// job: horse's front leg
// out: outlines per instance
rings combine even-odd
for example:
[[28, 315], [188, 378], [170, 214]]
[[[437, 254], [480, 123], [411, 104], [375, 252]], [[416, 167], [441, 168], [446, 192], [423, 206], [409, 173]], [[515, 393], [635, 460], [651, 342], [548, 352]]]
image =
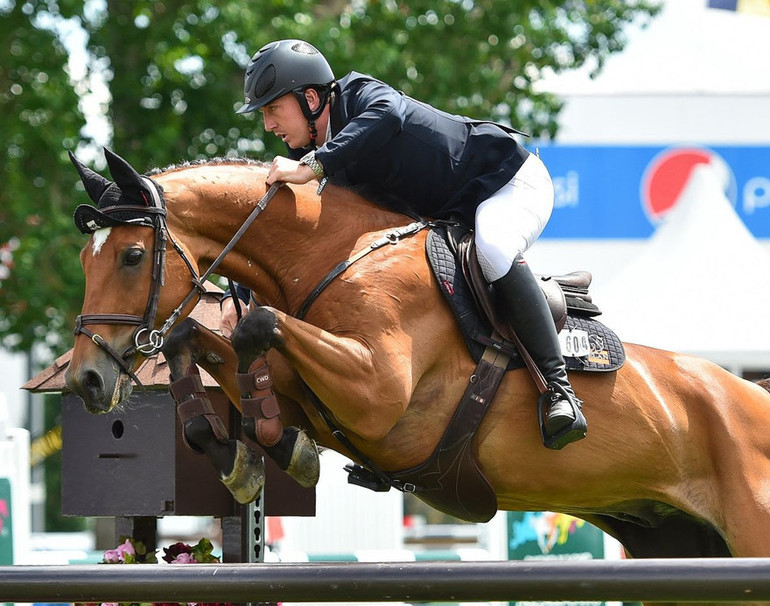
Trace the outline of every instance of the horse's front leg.
[[412, 366], [400, 362], [405, 357], [395, 342], [379, 342], [375, 337], [361, 338], [340, 337], [292, 317], [274, 308], [262, 306], [243, 317], [232, 334], [232, 342], [238, 356], [239, 372], [244, 372], [270, 348], [274, 348], [283, 355], [317, 396], [331, 408], [336, 419], [345, 427], [366, 441], [375, 441], [383, 439], [403, 415], [410, 400], [412, 389], [410, 372]]
[[283, 427], [280, 408], [267, 360], [264, 355], [269, 347], [271, 330], [269, 317], [264, 314], [260, 307], [243, 318], [236, 327], [232, 336], [232, 344], [238, 358], [238, 369], [236, 379], [240, 393], [240, 405], [243, 416], [242, 427], [245, 434], [263, 447], [279, 466], [304, 487], [316, 486], [320, 473], [320, 463], [317, 446], [304, 430], [296, 427]]
[[[245, 435], [260, 445], [279, 467], [306, 488], [317, 485], [320, 471], [320, 462], [317, 448], [313, 440], [303, 430], [296, 427], [283, 428], [281, 408], [286, 409], [292, 403], [283, 397], [281, 406], [271, 386], [262, 387], [261, 379], [270, 378], [267, 369], [257, 369], [258, 363], [249, 372], [236, 374], [236, 355], [230, 342], [189, 318], [175, 330], [164, 349], [173, 348], [179, 361], [175, 363], [183, 373], [190, 364], [197, 364], [209, 372], [221, 387], [231, 402], [236, 402], [243, 414], [242, 425]], [[210, 430], [198, 420], [199, 430], [212, 446], [215, 453], [222, 449], [213, 441]], [[290, 414], [288, 421], [306, 423], [305, 417], [297, 418]], [[236, 458], [236, 471], [240, 459]], [[295, 403], [292, 409], [300, 410]]]
[[219, 354], [210, 347], [203, 347], [201, 342], [206, 335], [216, 336], [193, 320], [189, 319], [179, 325], [169, 336], [163, 348], [171, 373], [170, 390], [175, 401], [182, 426], [182, 434], [186, 445], [195, 452], [205, 454], [215, 467], [222, 481], [237, 501], [244, 504], [255, 500], [263, 490], [265, 473], [262, 458], [257, 455], [241, 441], [230, 439], [228, 433], [221, 420], [215, 413], [200, 377], [198, 365], [218, 368], [225, 365], [229, 356], [231, 365], [234, 361], [231, 347], [219, 347]]

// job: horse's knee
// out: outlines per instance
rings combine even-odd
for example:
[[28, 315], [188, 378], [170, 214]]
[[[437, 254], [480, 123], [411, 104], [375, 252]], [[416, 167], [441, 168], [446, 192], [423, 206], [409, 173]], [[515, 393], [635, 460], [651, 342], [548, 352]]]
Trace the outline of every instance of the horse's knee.
[[263, 354], [274, 345], [279, 333], [277, 316], [271, 308], [262, 306], [255, 309], [240, 320], [233, 331], [231, 338], [232, 345], [238, 355], [240, 372], [246, 372], [252, 361], [257, 357]]
[[180, 354], [183, 350], [187, 349], [190, 340], [194, 335], [197, 330], [198, 324], [196, 321], [188, 317], [178, 324], [168, 335], [161, 349], [166, 357]]
[[161, 349], [170, 366], [172, 378], [177, 378], [184, 374], [189, 366], [196, 362], [196, 356], [191, 345], [198, 330], [198, 323], [194, 320], [190, 318], [186, 318], [167, 336]]

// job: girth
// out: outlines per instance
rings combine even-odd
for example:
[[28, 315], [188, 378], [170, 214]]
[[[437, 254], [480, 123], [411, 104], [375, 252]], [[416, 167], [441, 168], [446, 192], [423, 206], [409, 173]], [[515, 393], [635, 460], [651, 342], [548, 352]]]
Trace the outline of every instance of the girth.
[[488, 522], [497, 512], [497, 499], [493, 489], [479, 468], [473, 446], [473, 439], [495, 396], [506, 370], [509, 357], [501, 352], [488, 348], [469, 379], [469, 384], [439, 443], [427, 460], [416, 466], [402, 471], [385, 473], [369, 469], [356, 464], [349, 464], [345, 468], [349, 473], [349, 483], [379, 491], [386, 491], [392, 486], [405, 492], [413, 492], [437, 510], [469, 522]]

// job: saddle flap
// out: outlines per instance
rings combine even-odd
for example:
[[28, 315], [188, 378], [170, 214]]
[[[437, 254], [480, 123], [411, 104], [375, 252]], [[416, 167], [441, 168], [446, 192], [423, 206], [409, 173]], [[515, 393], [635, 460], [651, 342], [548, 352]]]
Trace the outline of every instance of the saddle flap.
[[467, 232], [457, 245], [457, 256], [461, 269], [477, 307], [497, 332], [505, 336], [508, 330], [500, 320], [493, 296], [493, 292], [483, 275], [482, 271], [477, 259], [475, 241], [472, 232]]
[[[464, 276], [479, 310], [484, 314], [494, 329], [506, 339], [511, 340], [509, 329], [505, 320], [506, 315], [505, 310], [501, 310], [494, 296], [494, 292], [484, 277], [478, 260], [473, 232], [468, 232], [458, 244], [458, 258]], [[567, 308], [565, 295], [558, 280], [547, 276], [540, 278], [539, 283], [549, 307], [558, 333], [563, 328], [567, 318]], [[575, 272], [574, 284], [586, 284], [590, 284], [591, 274], [587, 272]], [[582, 274], [578, 279], [577, 274]]]
[[538, 282], [547, 302], [556, 326], [557, 333], [561, 331], [565, 324], [567, 319], [567, 306], [565, 294], [557, 280], [550, 277], [541, 277]]

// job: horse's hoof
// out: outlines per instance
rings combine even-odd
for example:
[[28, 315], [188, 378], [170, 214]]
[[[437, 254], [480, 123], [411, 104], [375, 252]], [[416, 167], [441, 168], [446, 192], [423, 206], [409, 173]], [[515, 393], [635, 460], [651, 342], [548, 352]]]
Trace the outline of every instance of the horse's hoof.
[[288, 467], [285, 471], [302, 486], [306, 488], [314, 487], [318, 482], [320, 475], [320, 461], [318, 449], [316, 443], [304, 431], [300, 430], [297, 435]]
[[220, 478], [223, 483], [230, 491], [237, 502], [241, 504], [247, 504], [257, 499], [263, 490], [265, 481], [265, 471], [263, 459], [238, 440], [232, 472], [228, 475]]

